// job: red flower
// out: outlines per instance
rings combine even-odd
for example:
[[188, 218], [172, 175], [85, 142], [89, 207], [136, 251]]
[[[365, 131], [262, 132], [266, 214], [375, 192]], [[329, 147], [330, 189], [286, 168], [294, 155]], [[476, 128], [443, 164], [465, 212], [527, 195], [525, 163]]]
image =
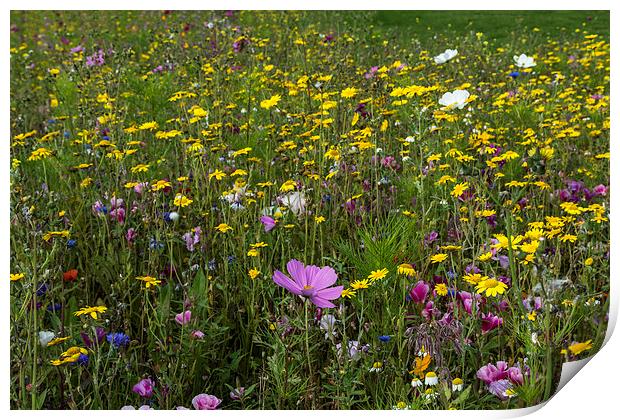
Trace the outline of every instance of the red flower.
[[78, 270], [76, 269], [71, 269], [64, 273], [63, 274], [63, 280], [66, 282], [73, 282], [77, 280], [78, 276]]

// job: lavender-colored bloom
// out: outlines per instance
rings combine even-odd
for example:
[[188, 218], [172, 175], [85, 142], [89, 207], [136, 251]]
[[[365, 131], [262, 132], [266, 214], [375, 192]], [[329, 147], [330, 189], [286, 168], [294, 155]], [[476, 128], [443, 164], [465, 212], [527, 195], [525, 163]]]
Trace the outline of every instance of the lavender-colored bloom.
[[260, 217], [260, 221], [264, 226], [265, 232], [269, 232], [270, 231], [276, 226], [276, 220], [269, 216], [264, 215]]
[[218, 398], [212, 395], [204, 394], [197, 394], [192, 400], [192, 404], [196, 410], [214, 410], [220, 405], [222, 401]]
[[[361, 356], [361, 350], [359, 342], [357, 341], [350, 340], [346, 346], [346, 348], [348, 351], [348, 355], [349, 359], [354, 361], [359, 359]], [[338, 356], [341, 357], [343, 349], [342, 347], [342, 343], [338, 343], [336, 346]]]
[[150, 378], [146, 378], [141, 380], [132, 387], [132, 391], [144, 398], [149, 398], [153, 396], [154, 388], [155, 384]]
[[88, 67], [99, 66], [103, 66], [105, 63], [104, 52], [101, 48], [97, 52], [90, 56], [87, 56], [86, 59], [85, 65]]
[[245, 393], [245, 388], [243, 387], [238, 387], [240, 388], [236, 388], [232, 391], [231, 391], [229, 395], [232, 400], [239, 400], [243, 398]]
[[489, 392], [503, 400], [506, 400], [508, 397], [507, 391], [513, 388], [512, 382], [506, 379], [495, 381], [489, 384], [488, 387]]
[[203, 339], [205, 335], [202, 331], [199, 330], [195, 330], [191, 332], [190, 336], [195, 339]]
[[432, 231], [427, 235], [425, 236], [424, 240], [424, 244], [427, 246], [431, 244], [437, 240], [439, 235], [438, 234], [436, 231]]
[[329, 267], [319, 267], [312, 265], [306, 266], [298, 260], [293, 259], [287, 263], [287, 269], [293, 280], [278, 270], [274, 272], [273, 279], [275, 283], [296, 295], [302, 296], [309, 299], [312, 303], [321, 308], [332, 308], [336, 306], [330, 301], [339, 298], [344, 287], [340, 286], [331, 287], [337, 280], [337, 275], [333, 268]]
[[188, 251], [193, 252], [195, 248], [195, 245], [200, 242], [202, 232], [200, 227], [195, 227], [192, 231], [185, 233], [182, 237], [186, 244], [186, 249], [187, 247]]
[[107, 214], [107, 209], [105, 205], [99, 200], [97, 200], [92, 206], [92, 210], [95, 215], [98, 215]]

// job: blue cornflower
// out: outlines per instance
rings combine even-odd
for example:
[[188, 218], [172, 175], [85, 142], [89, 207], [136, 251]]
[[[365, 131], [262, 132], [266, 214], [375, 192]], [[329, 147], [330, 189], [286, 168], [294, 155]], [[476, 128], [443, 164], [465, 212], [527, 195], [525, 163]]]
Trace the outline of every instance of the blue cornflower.
[[67, 242], [67, 248], [71, 249], [74, 248], [77, 244], [77, 240], [73, 239], [69, 239]]
[[391, 337], [392, 336], [386, 335], [382, 335], [378, 337], [380, 341], [386, 343], [390, 341]]
[[128, 345], [130, 341], [130, 337], [125, 334], [120, 332], [118, 333], [109, 333], [106, 337], [107, 341], [112, 345], [118, 349], [119, 348]]
[[54, 303], [56, 304], [51, 304], [47, 306], [47, 310], [51, 312], [56, 312], [61, 310], [62, 308], [62, 304], [60, 303]]
[[509, 76], [513, 78], [513, 79], [517, 78], [520, 74], [518, 71], [514, 71], [510, 73]]
[[48, 291], [48, 287], [46, 283], [41, 283], [38, 287], [36, 291], [36, 295], [40, 297], [44, 295]]
[[84, 354], [81, 354], [78, 358], [77, 363], [81, 366], [87, 366], [89, 362], [89, 356]]

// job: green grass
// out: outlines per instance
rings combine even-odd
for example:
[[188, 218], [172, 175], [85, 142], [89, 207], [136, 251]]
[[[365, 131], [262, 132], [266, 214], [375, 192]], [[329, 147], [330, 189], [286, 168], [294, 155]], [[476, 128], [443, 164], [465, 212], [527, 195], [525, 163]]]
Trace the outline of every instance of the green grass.
[[610, 28], [609, 11], [466, 11], [420, 11], [410, 10], [404, 11], [382, 10], [375, 13], [373, 17], [374, 23], [379, 27], [402, 27], [402, 37], [429, 39], [439, 32], [453, 31], [454, 33], [473, 32], [483, 32], [488, 39], [503, 42], [509, 40], [514, 37], [527, 35], [534, 28], [538, 28], [544, 34], [557, 36], [558, 32], [571, 32], [580, 27], [584, 30], [604, 36], [609, 39]]

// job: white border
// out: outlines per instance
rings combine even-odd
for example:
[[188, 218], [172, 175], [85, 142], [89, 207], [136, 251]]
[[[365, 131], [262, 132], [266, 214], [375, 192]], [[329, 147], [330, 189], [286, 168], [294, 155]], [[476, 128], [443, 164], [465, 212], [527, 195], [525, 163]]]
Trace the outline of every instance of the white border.
[[[9, 235], [9, 188], [8, 181], [9, 163], [10, 115], [9, 80], [10, 76], [9, 47], [10, 9], [24, 10], [67, 9], [119, 10], [127, 9], [231, 10], [248, 9], [262, 10], [269, 9], [360, 10], [390, 9], [395, 10], [415, 9], [420, 10], [543, 10], [561, 9], [572, 10], [611, 10], [611, 47], [612, 63], [617, 56], [616, 31], [612, 28], [620, 28], [620, 7], [615, 6], [619, 2], [592, 0], [587, 2], [572, 0], [556, 1], [522, 0], [515, 2], [445, 0], [440, 3], [435, 2], [351, 0], [347, 1], [315, 0], [309, 3], [295, 3], [285, 0], [250, 1], [244, 0], [229, 0], [225, 2], [178, 0], [173, 2], [157, 0], [143, 2], [126, 0], [88, 1], [59, 1], [51, 2], [23, 0], [7, 2], [1, 17], [3, 25], [2, 56], [4, 76], [1, 80], [4, 96], [1, 102], [2, 112], [1, 122], [3, 137], [1, 144], [3, 155], [1, 160], [3, 180], [0, 184], [0, 194], [4, 199], [0, 200], [1, 228], [2, 269], [0, 284], [0, 311], [4, 324], [0, 357], [3, 362], [4, 380], [0, 382], [0, 409], [9, 410], [9, 307], [9, 274], [10, 270]], [[506, 411], [445, 411], [421, 412], [393, 411], [389, 413], [378, 411], [340, 411], [333, 413], [343, 419], [365, 417], [376, 418], [387, 415], [391, 417], [431, 416], [435, 419], [457, 418], [461, 419], [496, 418], [509, 418], [530, 414], [531, 419], [555, 417], [563, 419], [580, 418], [609, 418], [611, 410], [617, 410], [620, 370], [617, 356], [620, 352], [620, 341], [616, 334], [609, 336], [616, 323], [620, 298], [616, 289], [619, 283], [618, 265], [612, 259], [610, 276], [612, 283], [609, 326], [606, 345], [583, 366], [583, 362], [565, 366], [562, 373], [563, 388], [545, 404], [527, 409]], [[9, 415], [19, 418], [29, 418], [34, 415], [48, 419], [67, 418], [83, 418], [84, 412], [52, 412], [33, 413], [26, 411], [12, 411]], [[243, 412], [218, 411], [208, 414], [215, 417], [238, 418], [249, 416], [265, 419], [288, 414], [284, 412], [261, 411]], [[616, 102], [618, 70], [612, 65], [611, 72], [611, 116], [617, 109]], [[294, 414], [303, 418], [330, 416], [332, 412], [301, 411]], [[105, 411], [90, 411], [87, 416], [97, 419], [109, 417], [110, 413]], [[611, 185], [617, 186], [619, 166], [611, 166]], [[616, 206], [615, 191], [612, 187], [610, 220], [614, 220]], [[611, 238], [620, 238], [620, 226], [616, 223], [611, 223]], [[147, 415], [159, 418], [170, 416], [171, 411], [152, 411]], [[143, 416], [142, 412], [117, 411], [114, 415], [131, 416]], [[615, 120], [611, 125], [611, 137], [617, 140], [619, 131]], [[612, 156], [618, 156], [618, 146], [611, 141]], [[205, 416], [194, 411], [185, 411], [187, 416]], [[575, 380], [569, 379], [584, 367]], [[613, 256], [617, 248], [613, 240], [612, 251]]]

